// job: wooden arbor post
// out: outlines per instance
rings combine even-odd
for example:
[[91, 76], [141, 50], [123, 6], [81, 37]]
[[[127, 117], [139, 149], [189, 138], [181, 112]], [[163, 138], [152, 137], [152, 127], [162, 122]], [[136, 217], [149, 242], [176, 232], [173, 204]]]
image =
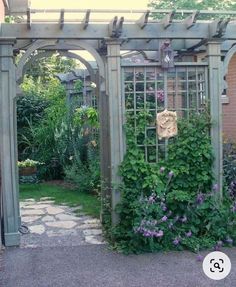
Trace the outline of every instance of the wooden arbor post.
[[216, 183], [218, 184], [218, 188], [220, 193], [220, 197], [222, 197], [223, 176], [222, 157], [223, 159], [222, 142], [222, 108], [221, 97], [223, 86], [222, 88], [223, 79], [223, 75], [221, 57], [221, 40], [212, 40], [207, 43], [207, 52], [209, 68], [209, 85], [210, 107], [212, 123], [211, 132], [211, 137], [214, 154], [214, 160], [213, 171]]
[[1, 189], [3, 212], [4, 238], [5, 246], [17, 246], [20, 242], [20, 235], [18, 231], [20, 222], [19, 217], [18, 180], [17, 159], [16, 116], [16, 107], [15, 103], [16, 93], [15, 68], [13, 61], [13, 45], [15, 40], [12, 38], [6, 39], [0, 38], [0, 136], [0, 145], [1, 177]]
[[109, 138], [110, 160], [110, 170], [111, 192], [112, 223], [113, 225], [117, 223], [119, 219], [115, 211], [115, 207], [120, 201], [120, 192], [118, 186], [117, 186], [121, 181], [119, 174], [118, 175], [119, 166], [123, 160], [125, 147], [124, 142], [123, 122], [124, 118], [124, 111], [122, 99], [121, 82], [120, 43], [120, 39], [111, 39], [106, 41], [107, 47], [106, 76], [107, 80], [108, 104], [109, 115], [108, 119], [109, 125]]

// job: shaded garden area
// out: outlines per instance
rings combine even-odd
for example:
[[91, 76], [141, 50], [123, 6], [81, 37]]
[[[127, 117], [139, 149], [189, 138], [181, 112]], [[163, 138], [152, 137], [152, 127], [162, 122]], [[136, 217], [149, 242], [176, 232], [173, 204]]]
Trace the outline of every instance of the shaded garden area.
[[[44, 181], [62, 179], [70, 182], [79, 188], [80, 191], [98, 195], [100, 183], [99, 152], [99, 146], [97, 129], [98, 127], [98, 115], [97, 110], [93, 107], [81, 104], [81, 98], [83, 95], [84, 83], [79, 79], [74, 81], [73, 86], [73, 93], [68, 104], [65, 86], [59, 80], [56, 76], [60, 73], [67, 73], [74, 68], [80, 68], [79, 64], [74, 60], [59, 56], [55, 54], [49, 58], [42, 58], [28, 68], [25, 75], [21, 88], [23, 92], [22, 96], [18, 98], [17, 106], [18, 126], [18, 146], [19, 162], [20, 172], [23, 166], [37, 166], [37, 180]], [[21, 177], [22, 181], [27, 180], [31, 180], [29, 176]]]

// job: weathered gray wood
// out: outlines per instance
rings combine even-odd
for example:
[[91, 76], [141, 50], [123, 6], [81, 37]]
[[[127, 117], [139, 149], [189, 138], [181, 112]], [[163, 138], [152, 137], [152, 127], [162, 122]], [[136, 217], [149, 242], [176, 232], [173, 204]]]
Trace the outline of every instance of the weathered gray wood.
[[[55, 40], [37, 40], [30, 46], [29, 46], [24, 55], [23, 55], [18, 63], [16, 72], [17, 76], [16, 75], [17, 80], [21, 79], [23, 72], [23, 70], [24, 66], [33, 52], [41, 48], [42, 49], [50, 45], [54, 47], [54, 51], [57, 47], [57, 41]], [[93, 46], [86, 42], [78, 40], [66, 40], [68, 41], [64, 41], [64, 44], [69, 46], [70, 47], [74, 47], [74, 49], [82, 48], [86, 50], [92, 54], [96, 61], [99, 69], [100, 76], [104, 78], [105, 72], [104, 68], [104, 64], [99, 54]]]
[[142, 29], [147, 25], [150, 12], [150, 10], [147, 10], [136, 22], [137, 25]]
[[[230, 18], [225, 19], [221, 18], [222, 19], [218, 19], [212, 22], [210, 26], [210, 33], [209, 38], [219, 38], [225, 35], [227, 26], [230, 20]], [[228, 38], [229, 38], [230, 35], [229, 34], [225, 36]]]
[[32, 20], [31, 19], [31, 12], [29, 7], [27, 10], [27, 28], [30, 29], [31, 29]]
[[119, 38], [121, 36], [123, 28], [124, 19], [123, 15], [122, 17], [120, 17], [119, 21], [117, 23], [116, 33], [116, 37]]
[[189, 29], [195, 25], [196, 23], [197, 18], [200, 12], [198, 11], [193, 12], [195, 13], [191, 13], [193, 14], [187, 17], [187, 18], [183, 20], [183, 22], [186, 26], [187, 29]]
[[116, 206], [120, 201], [120, 193], [119, 189], [117, 185], [121, 182], [121, 178], [118, 174], [118, 169], [123, 159], [125, 147], [124, 138], [123, 124], [124, 120], [124, 107], [121, 88], [121, 74], [120, 51], [120, 41], [111, 40], [107, 42], [107, 81], [109, 109], [109, 126], [110, 166], [111, 177], [112, 191], [112, 223], [115, 224], [117, 223], [119, 219], [115, 211]]
[[108, 28], [109, 32], [109, 36], [112, 37], [116, 37], [116, 28], [117, 26], [118, 18], [116, 15], [110, 22]]
[[60, 29], [63, 29], [64, 25], [64, 16], [65, 12], [64, 9], [61, 9], [60, 15], [60, 19], [59, 23], [60, 25]]
[[84, 20], [82, 21], [83, 25], [83, 28], [84, 30], [88, 27], [90, 15], [91, 10], [90, 9], [86, 11], [86, 14]]
[[172, 11], [166, 15], [165, 15], [161, 21], [163, 24], [164, 29], [166, 29], [171, 25], [175, 14], [175, 10]]
[[[118, 18], [114, 17], [110, 24], [106, 24], [100, 23], [101, 24], [91, 23], [84, 31], [83, 27], [84, 27], [83, 23], [65, 23], [62, 31], [57, 24], [49, 23], [32, 23], [30, 30], [25, 29], [25, 24], [9, 24], [5, 23], [1, 25], [2, 28], [1, 33], [2, 37], [15, 37], [18, 39], [35, 39], [36, 36], [39, 39], [73, 39], [77, 38], [82, 39], [102, 39], [115, 36], [116, 30], [116, 25]], [[121, 36], [128, 39], [198, 39], [209, 38], [209, 28], [210, 22], [197, 22], [191, 29], [187, 29], [185, 25], [181, 22], [173, 22], [170, 29], [165, 29], [160, 21], [155, 23], [148, 23], [144, 29], [140, 29], [139, 25], [124, 23]], [[236, 37], [231, 34], [226, 33], [226, 37]], [[236, 24], [232, 28], [235, 33], [236, 31]]]
[[[32, 65], [32, 63], [42, 58], [51, 57], [54, 53], [55, 55], [55, 50], [51, 50], [49, 51], [45, 51], [31, 57], [26, 63], [23, 67], [23, 71], [19, 66], [17, 69], [17, 77], [16, 79], [17, 83], [21, 83], [23, 79], [23, 77], [30, 65]], [[91, 77], [91, 81], [95, 81], [95, 74], [93, 69], [91, 65], [83, 58], [79, 55], [72, 52], [64, 51], [59, 51], [58, 53], [62, 56], [64, 56], [70, 58], [77, 59], [82, 63], [85, 65], [89, 72]]]
[[1, 188], [3, 203], [4, 231], [4, 240], [6, 246], [15, 246], [20, 244], [20, 236], [18, 230], [20, 221], [19, 210], [19, 190], [18, 181], [17, 158], [17, 154], [16, 150], [17, 146], [16, 131], [16, 104], [14, 99], [16, 94], [15, 75], [15, 67], [13, 63], [13, 47], [14, 41], [11, 39], [0, 39], [0, 90], [1, 94], [0, 101], [0, 147], [1, 169]]
[[210, 105], [211, 117], [212, 121], [211, 132], [211, 137], [214, 154], [215, 159], [214, 160], [213, 173], [214, 171], [215, 180], [219, 187], [220, 194], [222, 197], [222, 185], [223, 187], [222, 180], [223, 176], [222, 159], [222, 106], [221, 102], [222, 86], [223, 73], [222, 72], [221, 51], [220, 46], [221, 48], [221, 43], [218, 39], [218, 41], [209, 41], [207, 44], [207, 52], [209, 67], [209, 87]]

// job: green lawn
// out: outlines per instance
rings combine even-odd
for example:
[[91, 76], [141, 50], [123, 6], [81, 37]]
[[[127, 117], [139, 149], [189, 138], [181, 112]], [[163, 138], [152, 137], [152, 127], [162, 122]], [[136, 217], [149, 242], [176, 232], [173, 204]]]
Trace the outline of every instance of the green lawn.
[[28, 199], [29, 198], [33, 198], [37, 201], [42, 197], [51, 197], [55, 200], [55, 204], [66, 204], [69, 206], [74, 207], [82, 205], [83, 207], [82, 211], [78, 209], [78, 212], [82, 212], [95, 217], [99, 218], [100, 212], [100, 205], [101, 207], [100, 201], [96, 196], [76, 190], [69, 189], [58, 186], [43, 183], [39, 184], [20, 184], [20, 200]]

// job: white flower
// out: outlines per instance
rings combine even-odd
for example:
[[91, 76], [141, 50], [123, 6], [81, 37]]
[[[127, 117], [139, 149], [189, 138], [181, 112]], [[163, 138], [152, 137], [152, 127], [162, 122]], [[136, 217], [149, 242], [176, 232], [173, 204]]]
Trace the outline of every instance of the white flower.
[[93, 88], [96, 88], [97, 85], [95, 84], [97, 83], [91, 82], [90, 86]]

